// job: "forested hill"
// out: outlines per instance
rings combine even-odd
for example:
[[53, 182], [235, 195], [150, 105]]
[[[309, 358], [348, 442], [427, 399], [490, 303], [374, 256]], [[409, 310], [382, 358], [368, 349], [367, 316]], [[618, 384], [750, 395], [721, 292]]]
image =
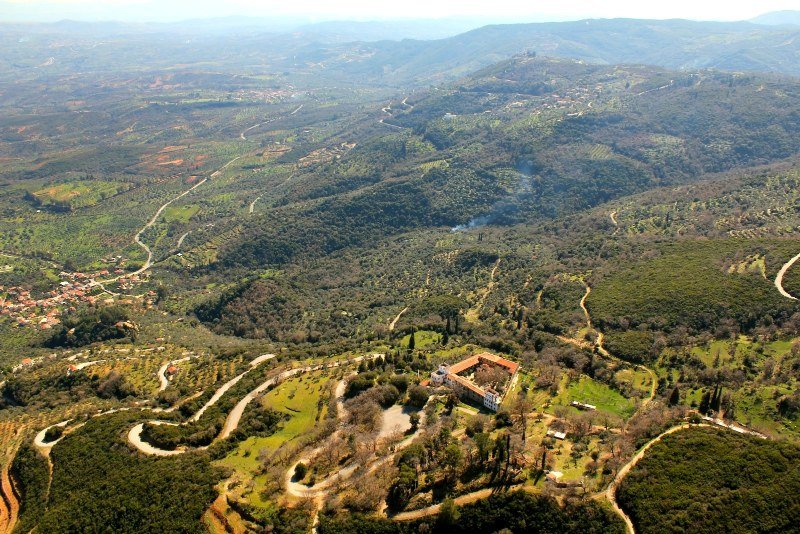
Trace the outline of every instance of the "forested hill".
[[394, 105], [393, 117], [366, 120], [354, 131], [356, 147], [338, 160], [299, 169], [274, 208], [250, 220], [237, 238], [224, 244], [217, 266], [252, 267], [290, 262], [298, 255], [324, 255], [377, 237], [421, 227], [447, 227], [473, 223], [507, 224], [564, 216], [613, 199], [660, 186], [690, 182], [710, 173], [774, 162], [800, 153], [800, 84], [793, 79], [701, 71], [685, 73], [642, 67], [605, 67], [570, 61], [521, 56], [492, 66], [449, 87], [415, 95]]

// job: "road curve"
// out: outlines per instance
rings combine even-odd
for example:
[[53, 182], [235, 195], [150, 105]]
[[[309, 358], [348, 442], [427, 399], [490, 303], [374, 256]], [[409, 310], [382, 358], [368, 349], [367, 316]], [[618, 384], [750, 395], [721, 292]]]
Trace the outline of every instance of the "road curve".
[[786, 273], [800, 258], [800, 253], [792, 258], [782, 266], [775, 278], [774, 283], [775, 286], [782, 296], [790, 299], [797, 300], [797, 298], [786, 291], [783, 287], [783, 278]]
[[[357, 363], [364, 359], [363, 355], [343, 362], [338, 361], [327, 364], [312, 365], [288, 370], [263, 382], [240, 400], [228, 415], [222, 430], [214, 441], [227, 438], [237, 427], [247, 405], [267, 388], [288, 377], [302, 373], [317, 370], [335, 368], [345, 364]], [[137, 425], [128, 432], [128, 441], [141, 452], [152, 455], [161, 456], [170, 456], [187, 452], [191, 450], [201, 450], [208, 447], [199, 447], [195, 449], [185, 449], [168, 450], [160, 449], [145, 442], [140, 438], [145, 422]], [[251, 368], [224, 384], [212, 397], [188, 422], [197, 421], [205, 410], [213, 404], [246, 374], [261, 362], [274, 358], [274, 354], [265, 354], [251, 361]], [[164, 421], [152, 420], [148, 423], [157, 424], [178, 424]], [[383, 354], [373, 354], [370, 358], [377, 358]]]
[[[172, 456], [184, 453], [187, 451], [182, 449], [170, 450], [165, 450], [157, 448], [142, 440], [141, 436], [145, 423], [140, 423], [133, 427], [128, 434], [128, 441], [136, 447], [140, 451], [146, 454], [157, 456]], [[178, 426], [177, 423], [172, 423], [161, 421], [149, 421], [149, 423], [157, 425], [166, 424]], [[198, 447], [198, 449], [203, 449], [208, 447]]]
[[[285, 477], [286, 492], [293, 496], [303, 498], [315, 498], [327, 496], [330, 487], [339, 482], [349, 479], [363, 465], [354, 463], [343, 468], [321, 481], [310, 487], [293, 480], [296, 466], [301, 462], [309, 463], [323, 448], [319, 447], [304, 455], [292, 464], [286, 472]], [[366, 469], [365, 473], [370, 473], [389, 462], [393, 461], [395, 457], [411, 444], [421, 433], [425, 418], [424, 408], [419, 413], [421, 417], [419, 425], [416, 431], [394, 446], [392, 453], [381, 458], [374, 459]], [[342, 420], [346, 415], [343, 409], [339, 410], [339, 419]], [[337, 393], [344, 394], [344, 388], [337, 387]], [[337, 402], [340, 406], [344, 406], [339, 395]]]
[[264, 361], [274, 358], [275, 354], [266, 354], [259, 357], [250, 362], [250, 368], [238, 375], [221, 386], [212, 396], [206, 404], [201, 407], [189, 421], [194, 422], [198, 420], [208, 408], [212, 406], [232, 387], [237, 383], [248, 373], [257, 366]]
[[44, 456], [48, 456], [52, 447], [62, 439], [63, 439], [63, 435], [57, 439], [50, 442], [45, 442], [45, 437], [48, 430], [55, 427], [60, 427], [63, 429], [68, 424], [70, 419], [51, 425], [38, 432], [34, 438], [33, 444]]
[[[267, 380], [251, 391], [240, 400], [234, 407], [228, 415], [222, 430], [217, 439], [226, 439], [237, 427], [247, 405], [262, 393], [279, 382], [287, 378], [303, 372], [314, 370], [316, 368], [310, 367], [289, 370]], [[323, 368], [319, 365], [316, 369]]]
[[618, 471], [614, 479], [608, 487], [605, 493], [606, 497], [611, 504], [614, 510], [624, 521], [626, 525], [626, 530], [628, 534], [635, 534], [635, 528], [629, 516], [620, 507], [616, 499], [616, 493], [620, 483], [628, 473], [644, 456], [644, 455], [651, 446], [660, 441], [666, 436], [673, 433], [690, 428], [703, 427], [709, 427], [712, 426], [704, 423], [691, 425], [693, 424], [684, 423], [670, 428], [660, 434], [645, 444], [631, 459], [631, 460]]

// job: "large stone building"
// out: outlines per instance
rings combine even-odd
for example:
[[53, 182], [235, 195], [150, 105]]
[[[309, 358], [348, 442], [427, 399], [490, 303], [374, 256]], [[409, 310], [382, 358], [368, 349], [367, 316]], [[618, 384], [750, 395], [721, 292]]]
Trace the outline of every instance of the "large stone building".
[[[447, 385], [461, 397], [479, 403], [493, 411], [498, 411], [503, 399], [504, 392], [512, 382], [519, 368], [519, 364], [490, 353], [482, 353], [468, 358], [452, 365], [442, 364], [436, 371], [431, 374], [431, 384], [436, 385]], [[474, 380], [475, 371], [482, 369], [496, 369], [503, 372], [499, 374], [502, 384], [480, 386]]]

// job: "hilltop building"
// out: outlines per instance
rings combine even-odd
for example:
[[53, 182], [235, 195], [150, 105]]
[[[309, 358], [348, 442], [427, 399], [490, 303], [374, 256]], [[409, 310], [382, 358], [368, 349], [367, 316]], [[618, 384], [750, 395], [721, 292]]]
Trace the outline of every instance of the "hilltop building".
[[[436, 385], [444, 385], [451, 388], [462, 398], [477, 402], [493, 411], [498, 411], [506, 391], [514, 379], [519, 368], [519, 364], [490, 353], [481, 353], [452, 365], [442, 364], [436, 371], [431, 374], [431, 384]], [[478, 373], [483, 373], [484, 379], [479, 380], [481, 386], [476, 380]], [[491, 379], [488, 384], [485, 379], [488, 374]]]

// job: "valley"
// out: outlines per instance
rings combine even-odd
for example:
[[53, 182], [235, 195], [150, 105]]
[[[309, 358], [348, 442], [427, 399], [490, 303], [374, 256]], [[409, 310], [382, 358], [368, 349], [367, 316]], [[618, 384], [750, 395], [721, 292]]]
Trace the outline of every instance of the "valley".
[[[584, 23], [490, 26], [435, 41], [342, 41], [300, 29], [292, 34], [241, 33], [235, 41], [217, 35], [130, 29], [125, 33], [80, 32], [61, 25], [8, 25], [0, 60], [0, 164], [0, 532], [277, 532], [281, 533], [542, 532], [791, 531], [800, 519], [796, 504], [800, 419], [800, 91], [792, 26], [609, 19]], [[645, 39], [642, 28], [662, 32]]]

